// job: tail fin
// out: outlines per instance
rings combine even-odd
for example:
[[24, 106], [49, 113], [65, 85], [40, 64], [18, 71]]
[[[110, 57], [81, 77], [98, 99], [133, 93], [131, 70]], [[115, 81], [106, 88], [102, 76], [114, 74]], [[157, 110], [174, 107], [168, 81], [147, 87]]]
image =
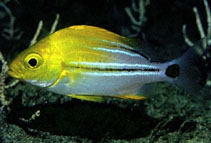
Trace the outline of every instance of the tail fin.
[[167, 63], [168, 65], [167, 69], [166, 70], [166, 75], [170, 77], [174, 83], [182, 87], [187, 91], [192, 94], [194, 94], [198, 92], [201, 87], [205, 85], [207, 77], [207, 71], [206, 66], [207, 64], [204, 56], [205, 56], [207, 51], [206, 50], [207, 40], [205, 39], [203, 39], [197, 43], [186, 51], [183, 56]]

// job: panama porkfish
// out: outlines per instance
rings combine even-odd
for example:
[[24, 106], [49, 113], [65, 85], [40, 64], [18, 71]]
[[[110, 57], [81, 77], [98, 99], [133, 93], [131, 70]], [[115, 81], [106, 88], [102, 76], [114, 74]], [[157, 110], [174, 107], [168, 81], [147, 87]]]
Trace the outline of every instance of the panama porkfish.
[[150, 58], [140, 51], [141, 47], [140, 43], [136, 40], [127, 38], [104, 29], [92, 26], [80, 25], [62, 29], [46, 37], [22, 52], [13, 60], [9, 66], [8, 74], [15, 78], [29, 83], [36, 86], [42, 87], [57, 94], [66, 95], [84, 100], [95, 101], [101, 101], [106, 96], [128, 99], [140, 100], [145, 99], [145, 96], [139, 94], [139, 89], [145, 84], [154, 82], [163, 81], [174, 83], [190, 91], [194, 91], [200, 88], [204, 75], [203, 64], [201, 42], [190, 48], [181, 57], [165, 63], [153, 62]]

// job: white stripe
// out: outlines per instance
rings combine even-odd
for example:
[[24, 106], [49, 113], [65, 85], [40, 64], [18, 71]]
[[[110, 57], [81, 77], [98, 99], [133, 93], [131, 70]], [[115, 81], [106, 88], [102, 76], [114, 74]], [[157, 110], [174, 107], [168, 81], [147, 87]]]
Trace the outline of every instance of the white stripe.
[[87, 75], [96, 76], [117, 76], [115, 77], [122, 76], [138, 76], [136, 75], [142, 76], [146, 76], [159, 75], [162, 73], [158, 72], [152, 72], [146, 71], [142, 71], [140, 72], [84, 72], [83, 74]]
[[133, 48], [127, 45], [120, 43], [112, 41], [105, 40], [101, 40], [103, 41], [114, 45], [121, 46], [128, 49], [133, 50], [135, 50]]
[[135, 53], [131, 53], [121, 50], [117, 50], [102, 48], [94, 48], [92, 49], [99, 50], [107, 52], [115, 53], [119, 53], [127, 55], [134, 57], [142, 57], [140, 55]]
[[97, 67], [104, 68], [108, 67], [109, 68], [118, 68], [116, 69], [120, 68], [135, 69], [144, 69], [142, 68], [147, 69], [159, 69], [159, 67], [154, 65], [142, 64], [132, 64], [116, 63], [111, 63], [95, 62], [72, 62], [69, 64], [80, 65], [84, 65], [92, 67]]

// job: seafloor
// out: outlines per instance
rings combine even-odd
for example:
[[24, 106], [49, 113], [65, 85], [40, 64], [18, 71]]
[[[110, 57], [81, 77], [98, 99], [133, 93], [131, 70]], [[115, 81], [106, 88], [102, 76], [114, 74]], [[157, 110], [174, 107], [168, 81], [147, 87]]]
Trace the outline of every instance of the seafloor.
[[[81, 142], [88, 143], [97, 142], [120, 143], [130, 142], [145, 143], [211, 143], [211, 88], [207, 86], [203, 87], [195, 96], [189, 94], [182, 89], [169, 83], [153, 83], [148, 85], [152, 92], [147, 100], [143, 101], [133, 101], [114, 99], [108, 99], [103, 103], [97, 103], [82, 101], [59, 95], [54, 94], [47, 91], [22, 82], [15, 86], [4, 91], [7, 100], [13, 101], [8, 105], [0, 109], [0, 142], [5, 143], [50, 143], [54, 142], [69, 143]], [[57, 30], [72, 25], [91, 25], [101, 27], [125, 36], [129, 36], [137, 32], [132, 29], [132, 23], [125, 11], [125, 7], [131, 7], [131, 1], [123, 0], [100, 0], [96, 1], [74, 0], [11, 0], [8, 2], [5, 0], [6, 5], [11, 11], [15, 18], [15, 28], [19, 29], [15, 33], [15, 38], [7, 39], [1, 33], [0, 40], [0, 49], [7, 61], [10, 62], [19, 52], [28, 47], [29, 43], [33, 36], [40, 20], [43, 20], [44, 26], [39, 39], [47, 35], [54, 20], [56, 13], [60, 13], [60, 18]], [[146, 8], [146, 23], [140, 28], [142, 32], [140, 32], [135, 37], [148, 43], [146, 49], [147, 52], [157, 56], [156, 58], [163, 62], [181, 56], [188, 47], [184, 41], [182, 31], [182, 25], [187, 23], [187, 33], [190, 39], [195, 42], [201, 39], [196, 26], [194, 14], [192, 8], [197, 5], [203, 24], [206, 30], [206, 15], [204, 6], [202, 0], [177, 0], [173, 1], [165, 0], [151, 0], [149, 5]], [[2, 33], [5, 28], [9, 27], [9, 18], [4, 8], [0, 7], [0, 32]], [[6, 83], [11, 82], [13, 79], [6, 76]], [[40, 116], [31, 116], [40, 111]], [[139, 17], [138, 13], [134, 12], [135, 18]], [[21, 33], [21, 37], [16, 37]]]

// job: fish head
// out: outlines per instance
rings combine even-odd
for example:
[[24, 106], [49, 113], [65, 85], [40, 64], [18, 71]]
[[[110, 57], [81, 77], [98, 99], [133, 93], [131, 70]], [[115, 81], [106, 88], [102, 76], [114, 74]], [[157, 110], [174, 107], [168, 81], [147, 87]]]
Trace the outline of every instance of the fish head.
[[60, 65], [58, 61], [61, 61], [57, 58], [59, 58], [59, 56], [55, 54], [57, 52], [51, 49], [53, 49], [49, 43], [44, 40], [44, 41], [39, 42], [36, 44], [23, 51], [10, 63], [8, 71], [8, 75], [19, 80], [27, 82], [37, 86], [44, 87], [50, 86], [55, 81], [58, 76], [60, 72]]

